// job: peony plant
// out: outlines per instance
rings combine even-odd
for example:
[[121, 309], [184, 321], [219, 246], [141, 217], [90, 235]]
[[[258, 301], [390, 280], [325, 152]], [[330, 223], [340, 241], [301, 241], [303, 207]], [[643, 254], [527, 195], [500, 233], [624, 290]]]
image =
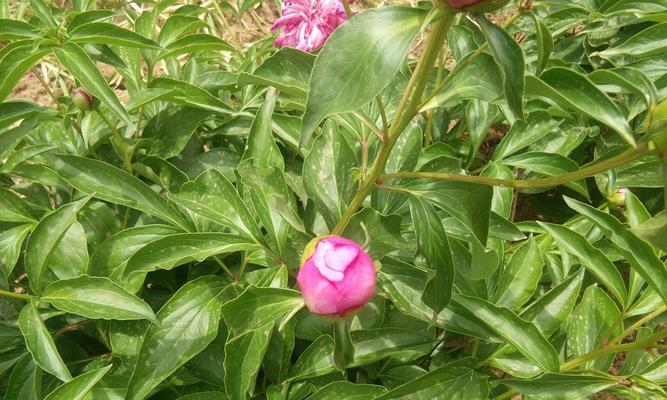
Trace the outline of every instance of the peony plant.
[[0, 397], [6, 400], [113, 399], [189, 400], [494, 399], [666, 398], [667, 224], [665, 181], [667, 173], [667, 34], [664, 2], [451, 0], [390, 5], [380, 2], [337, 0], [240, 1], [0, 1]]

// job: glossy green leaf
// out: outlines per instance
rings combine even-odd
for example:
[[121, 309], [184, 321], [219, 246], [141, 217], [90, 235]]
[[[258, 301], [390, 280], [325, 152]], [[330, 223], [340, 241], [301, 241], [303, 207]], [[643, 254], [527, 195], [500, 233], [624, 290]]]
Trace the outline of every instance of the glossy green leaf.
[[566, 107], [582, 113], [608, 126], [618, 133], [624, 140], [632, 145], [635, 144], [634, 135], [621, 109], [605, 94], [599, 89], [585, 76], [572, 70], [561, 67], [554, 67], [543, 72], [539, 78], [529, 77], [526, 82], [526, 91], [528, 95], [548, 98]]
[[368, 400], [373, 399], [387, 392], [387, 389], [381, 386], [366, 384], [356, 384], [346, 381], [340, 381], [326, 385], [308, 398], [310, 400], [335, 400], [343, 398], [347, 400]]
[[32, 11], [39, 20], [53, 28], [57, 27], [58, 24], [54, 17], [50, 7], [42, 0], [30, 0], [30, 6]]
[[615, 217], [593, 207], [569, 198], [565, 198], [566, 203], [571, 208], [587, 217], [605, 232], [605, 234], [615, 245], [624, 257], [643, 279], [667, 302], [667, 270], [665, 270], [664, 265], [656, 255], [650, 245], [638, 238], [624, 227]]
[[70, 381], [60, 386], [47, 395], [43, 400], [82, 400], [86, 395], [99, 380], [103, 378], [106, 373], [111, 369], [112, 365], [108, 365], [108, 366], [88, 371], [76, 377]]
[[184, 81], [174, 79], [165, 77], [154, 78], [149, 89], [168, 89], [173, 91], [169, 99], [175, 103], [208, 110], [218, 113], [225, 114], [232, 114], [234, 110], [218, 98], [202, 88]]
[[168, 159], [179, 155], [183, 150], [199, 125], [211, 112], [210, 111], [194, 108], [187, 107], [179, 109], [166, 109], [162, 111], [149, 121], [142, 133], [142, 137], [154, 139], [150, 147], [149, 154], [164, 159]]
[[71, 74], [75, 76], [90, 93], [104, 103], [110, 109], [128, 126], [132, 124], [132, 122], [129, 115], [105, 79], [96, 66], [82, 48], [76, 44], [71, 42], [66, 44], [61, 48], [57, 48], [53, 50], [59, 61]]
[[151, 49], [160, 49], [159, 45], [151, 40], [144, 37], [132, 31], [120, 27], [112, 23], [100, 22], [91, 22], [77, 27], [70, 32], [70, 41], [78, 43], [88, 43], [113, 45], [127, 47], [131, 47]]
[[36, 222], [35, 212], [31, 208], [18, 194], [3, 187], [0, 187], [0, 220], [8, 222]]
[[139, 360], [129, 381], [126, 400], [142, 400], [158, 385], [187, 361], [201, 351], [216, 337], [220, 318], [221, 294], [225, 283], [217, 277], [205, 276], [189, 282], [179, 289], [157, 314], [158, 323], [150, 326], [146, 332], [138, 358]]
[[662, 211], [650, 219], [637, 226], [633, 227], [631, 231], [640, 238], [661, 250], [667, 252], [667, 211]]
[[45, 111], [45, 109], [33, 102], [21, 100], [11, 100], [0, 103], [0, 129], [10, 125], [16, 121]]
[[175, 57], [183, 54], [201, 51], [228, 51], [233, 50], [233, 47], [221, 39], [215, 36], [207, 34], [200, 33], [187, 35], [173, 41], [166, 46], [166, 49], [158, 54], [156, 61], [171, 57]]
[[561, 248], [577, 257], [584, 267], [588, 270], [613, 293], [621, 305], [625, 304], [627, 300], [627, 290], [621, 274], [611, 261], [607, 258], [603, 252], [592, 245], [588, 241], [585, 237], [574, 231], [561, 225], [538, 222], [543, 229], [551, 236], [552, 236]]
[[[528, 152], [503, 159], [503, 164], [520, 168], [540, 174], [548, 176], [558, 176], [577, 171], [579, 167], [575, 162], [568, 158], [554, 153]], [[584, 179], [563, 184], [569, 187], [586, 198], [589, 198], [588, 188]]]
[[155, 316], [152, 310], [145, 302], [126, 291], [108, 278], [83, 275], [76, 278], [56, 281], [48, 286], [44, 291], [41, 300], [49, 302], [55, 307], [64, 311], [93, 319], [104, 319], [125, 320], [144, 319], [155, 320]]
[[529, 114], [525, 120], [520, 120], [515, 122], [508, 133], [503, 138], [493, 153], [493, 160], [500, 160], [515, 153], [520, 150], [536, 142], [549, 134], [559, 127], [560, 121], [553, 118], [547, 113], [542, 111], [537, 111]]
[[510, 343], [525, 356], [532, 361], [544, 371], [556, 371], [560, 368], [557, 354], [552, 346], [542, 335], [535, 325], [521, 319], [509, 310], [505, 308], [498, 307], [484, 300], [463, 296], [456, 296], [452, 298], [452, 302], [472, 312], [478, 320], [482, 324]]
[[92, 194], [97, 198], [114, 203], [123, 205], [152, 214], [179, 227], [188, 227], [189, 225], [184, 216], [167, 200], [137, 178], [109, 164], [100, 161], [69, 155], [59, 155], [55, 163], [55, 168], [59, 175], [75, 188], [85, 193]]
[[25, 268], [30, 280], [30, 286], [35, 292], [40, 293], [42, 288], [42, 280], [48, 266], [49, 259], [59, 244], [70, 227], [76, 220], [78, 212], [82, 209], [91, 197], [89, 197], [64, 205], [55, 211], [45, 216], [35, 227], [29, 239], [26, 247], [25, 264]]
[[4, 395], [4, 400], [41, 400], [41, 390], [42, 370], [38, 367], [29, 354], [25, 354], [17, 363], [11, 373]]
[[618, 384], [617, 380], [597, 375], [561, 374], [547, 374], [535, 379], [522, 381], [520, 380], [506, 380], [502, 383], [525, 395], [531, 395], [539, 396], [540, 399], [551, 400], [582, 398], [587, 398], [592, 395], [605, 389], [609, 388]]
[[233, 184], [226, 179], [222, 173], [215, 169], [211, 169], [200, 175], [197, 179], [182, 186], [180, 193], [169, 196], [178, 204], [205, 218], [235, 230], [257, 241], [262, 241], [262, 235], [256, 223], [254, 218], [241, 198]]
[[0, 132], [0, 159], [6, 159], [26, 135], [30, 133], [35, 126], [35, 121], [27, 120], [20, 124], [19, 126]]
[[667, 21], [642, 30], [619, 45], [611, 47], [598, 53], [601, 57], [618, 57], [623, 56], [646, 57], [661, 54], [667, 49]]
[[304, 117], [300, 145], [305, 145], [318, 124], [329, 115], [353, 110], [369, 102], [383, 89], [391, 83], [408, 53], [411, 43], [421, 27], [425, 12], [420, 9], [394, 6], [368, 10], [356, 15], [334, 32], [329, 38], [317, 57], [312, 72]]
[[532, 17], [536, 36], [538, 51], [538, 56], [536, 64], [536, 71], [538, 74], [545, 69], [549, 60], [549, 57], [554, 47], [554, 42], [550, 31], [542, 19], [533, 12], [529, 14]]
[[170, 43], [175, 40], [184, 33], [188, 33], [199, 28], [207, 27], [205, 23], [196, 17], [192, 16], [176, 14], [175, 13], [168, 17], [162, 26], [158, 35], [157, 42], [163, 46]]
[[185, 233], [166, 236], [151, 242], [137, 251], [129, 260], [124, 272], [124, 280], [129, 280], [135, 274], [141, 274], [160, 269], [171, 269], [189, 262], [202, 261], [209, 257], [214, 255], [239, 251], [249, 251], [257, 249], [257, 245], [245, 238], [230, 234], [222, 233]]
[[4, 231], [5, 232], [0, 233], [0, 272], [6, 277], [10, 276], [19, 258], [22, 245], [27, 235], [33, 228], [33, 224], [23, 224]]
[[287, 314], [291, 314], [302, 307], [304, 303], [300, 292], [289, 289], [250, 286], [239, 296], [233, 300], [224, 304], [222, 308], [222, 314], [227, 326], [233, 330], [236, 336], [240, 336], [250, 331], [259, 329], [264, 326], [275, 321], [279, 318]]
[[27, 349], [31, 354], [35, 362], [45, 371], [53, 375], [64, 382], [70, 381], [72, 377], [61, 357], [51, 335], [45, 326], [41, 318], [38, 310], [34, 302], [30, 301], [22, 310], [19, 317], [19, 326], [24, 337]]
[[433, 207], [421, 199], [410, 198], [410, 211], [415, 231], [418, 250], [425, 258], [430, 268], [434, 271], [434, 275], [428, 282], [422, 295], [422, 301], [436, 312], [440, 312], [450, 301], [454, 279], [454, 269], [448, 239], [440, 218]]
[[224, 362], [225, 370], [225, 386], [227, 395], [233, 400], [243, 400], [247, 398], [247, 392], [254, 388], [255, 380], [268, 345], [273, 323], [269, 323], [255, 330], [247, 332], [228, 341], [225, 347], [225, 358]]
[[308, 92], [310, 77], [315, 59], [315, 55], [292, 48], [286, 47], [281, 49], [267, 59], [251, 73], [241, 72], [238, 77], [238, 85], [245, 85], [251, 84], [255, 85], [266, 85], [274, 87], [282, 92], [305, 97]]
[[19, 41], [8, 45], [3, 50], [4, 54], [0, 56], [0, 85], [0, 100], [4, 100], [12, 91], [20, 80], [26, 73], [33, 66], [43, 57], [50, 52], [49, 50], [34, 46], [33, 41]]
[[537, 242], [531, 238], [528, 242], [520, 247], [512, 256], [507, 263], [500, 275], [495, 291], [494, 304], [501, 307], [516, 308], [521, 306], [530, 299], [536, 289], [542, 274], [542, 268], [544, 264]]
[[477, 14], [476, 19], [485, 35], [488, 43], [493, 53], [495, 61], [498, 65], [503, 84], [505, 97], [510, 108], [517, 118], [523, 119], [524, 72], [525, 65], [523, 52], [521, 48], [511, 36], [504, 30], [491, 22], [482, 14]]
[[340, 219], [352, 196], [356, 182], [353, 171], [357, 166], [356, 154], [336, 125], [332, 122], [325, 125], [320, 136], [315, 139], [311, 150], [305, 158], [303, 166], [303, 184], [307, 194], [314, 202], [318, 210], [324, 218], [331, 230]]
[[[401, 227], [402, 219], [398, 214], [383, 215], [371, 208], [365, 208], [352, 216], [350, 222], [344, 231], [342, 236], [363, 244], [368, 240], [368, 245], [365, 249], [372, 259], [379, 259], [386, 255], [395, 251], [408, 248], [410, 245], [401, 235]], [[367, 235], [371, 231], [373, 235]]]
[[36, 27], [28, 23], [17, 20], [2, 18], [0, 21], [0, 39], [5, 40], [17, 40], [31, 38], [36, 38], [40, 36], [36, 32]]

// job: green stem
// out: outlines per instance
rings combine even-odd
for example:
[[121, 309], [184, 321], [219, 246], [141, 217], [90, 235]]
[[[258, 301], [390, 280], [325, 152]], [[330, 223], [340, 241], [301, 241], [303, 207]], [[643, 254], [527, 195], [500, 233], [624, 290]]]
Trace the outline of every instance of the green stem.
[[224, 263], [218, 256], [214, 256], [212, 257], [221, 268], [233, 281], [237, 281], [238, 279], [229, 269]]
[[664, 186], [663, 190], [664, 190], [663, 194], [664, 206], [667, 211], [667, 159], [663, 158], [662, 168], [663, 176], [663, 180]]
[[132, 155], [130, 154], [130, 150], [125, 142], [125, 139], [120, 133], [116, 127], [98, 107], [93, 108], [102, 119], [112, 132], [112, 135], [118, 144], [122, 153], [122, 157], [127, 171], [131, 174], [133, 173], [132, 160], [131, 162]]
[[667, 305], [663, 305], [656, 310], [651, 313], [640, 319], [629, 327], [620, 335], [612, 339], [609, 343], [620, 343], [624, 338], [628, 336], [637, 329], [646, 323], [652, 320], [667, 311]]
[[342, 320], [334, 322], [334, 364], [338, 370], [343, 371], [351, 364], [354, 358], [354, 347], [350, 335], [350, 320]]
[[388, 122], [385, 109], [384, 104], [380, 95], [376, 96], [375, 101], [380, 113], [382, 124], [382, 128], [383, 132], [386, 132], [388, 128]]
[[617, 156], [589, 166], [580, 170], [558, 176], [541, 179], [527, 180], [521, 180], [503, 179], [466, 175], [446, 173], [412, 172], [399, 172], [385, 175], [379, 178], [381, 182], [387, 179], [404, 178], [415, 178], [439, 180], [468, 182], [486, 185], [509, 187], [519, 189], [546, 188], [568, 183], [596, 175], [618, 166], [623, 165], [647, 154], [651, 151], [648, 145], [644, 143], [640, 143], [637, 148], [630, 149]]
[[336, 226], [332, 229], [332, 234], [337, 235], [341, 234], [354, 214], [363, 203], [375, 186], [377, 180], [383, 173], [393, 147], [401, 133], [413, 117], [424, 91], [432, 68], [448, 31], [454, 18], [454, 14], [445, 10], [442, 18], [437, 23], [429, 38], [426, 48], [420, 59], [406, 88], [400, 103], [394, 115], [390, 128], [386, 135], [386, 140], [375, 161], [368, 177], [356, 193]]
[[3, 296], [17, 299], [26, 300], [26, 301], [30, 300], [30, 295], [17, 293], [7, 291], [3, 290], [0, 290], [0, 296]]

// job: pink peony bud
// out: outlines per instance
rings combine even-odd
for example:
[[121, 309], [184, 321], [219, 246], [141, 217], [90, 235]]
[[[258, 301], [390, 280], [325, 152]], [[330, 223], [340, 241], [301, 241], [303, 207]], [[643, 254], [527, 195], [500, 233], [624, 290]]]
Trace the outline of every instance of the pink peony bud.
[[507, 4], [509, 0], [445, 0], [446, 3], [451, 7], [458, 10], [463, 10], [473, 12], [487, 12], [495, 10], [500, 8]]
[[73, 90], [72, 95], [72, 100], [76, 107], [83, 111], [89, 111], [93, 108], [94, 100], [93, 96], [87, 91], [83, 88], [80, 87]]
[[281, 10], [281, 17], [276, 20], [272, 26], [271, 31], [283, 30], [274, 42], [277, 47], [292, 47], [304, 51], [313, 51], [321, 47], [332, 32], [341, 24], [348, 20], [342, 3], [338, 0], [285, 0]]
[[312, 255], [305, 254], [306, 259], [299, 271], [297, 281], [307, 306], [312, 313], [332, 318], [349, 318], [365, 305], [374, 295], [376, 286], [376, 271], [374, 263], [368, 254], [356, 242], [337, 236], [329, 236], [323, 238], [315, 239], [315, 246], [309, 245], [306, 252], [310, 249]]

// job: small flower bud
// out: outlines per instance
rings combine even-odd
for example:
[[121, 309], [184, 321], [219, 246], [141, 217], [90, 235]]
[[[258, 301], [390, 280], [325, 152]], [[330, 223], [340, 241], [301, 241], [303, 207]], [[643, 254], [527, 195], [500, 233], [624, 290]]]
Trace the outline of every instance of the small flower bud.
[[76, 107], [83, 111], [88, 111], [92, 110], [94, 102], [94, 97], [87, 91], [83, 88], [80, 87], [73, 90], [72, 95], [72, 100]]
[[350, 318], [364, 306], [374, 295], [376, 286], [376, 271], [374, 263], [368, 254], [356, 242], [337, 236], [330, 236], [316, 239], [308, 245], [304, 255], [305, 261], [301, 267], [297, 276], [297, 281], [307, 307], [312, 313], [334, 319], [343, 319]]
[[626, 203], [626, 194], [629, 190], [626, 188], [620, 188], [615, 192], [608, 198], [609, 202], [618, 207], [625, 207]]
[[496, 10], [506, 5], [509, 0], [444, 0], [450, 7], [455, 9], [459, 11], [478, 12], [488, 12]]

